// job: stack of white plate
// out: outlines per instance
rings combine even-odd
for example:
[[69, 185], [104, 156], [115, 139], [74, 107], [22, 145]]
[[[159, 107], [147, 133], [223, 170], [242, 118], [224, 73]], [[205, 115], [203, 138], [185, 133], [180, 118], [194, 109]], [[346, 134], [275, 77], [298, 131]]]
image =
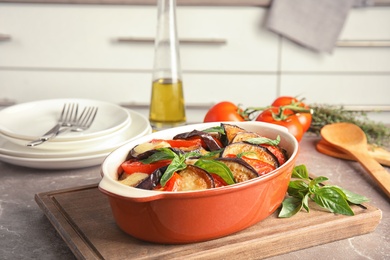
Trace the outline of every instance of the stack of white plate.
[[[19, 104], [0, 110], [0, 161], [31, 168], [48, 169], [66, 169], [79, 168], [97, 165], [103, 162], [104, 158], [113, 150], [129, 141], [152, 132], [149, 122], [144, 116], [134, 111], [106, 102], [84, 99], [53, 99]], [[95, 120], [90, 128], [83, 132], [71, 132], [64, 134], [35, 147], [28, 147], [27, 144], [41, 136], [55, 125], [65, 103], [78, 103], [80, 112], [85, 106], [97, 106], [98, 110]]]

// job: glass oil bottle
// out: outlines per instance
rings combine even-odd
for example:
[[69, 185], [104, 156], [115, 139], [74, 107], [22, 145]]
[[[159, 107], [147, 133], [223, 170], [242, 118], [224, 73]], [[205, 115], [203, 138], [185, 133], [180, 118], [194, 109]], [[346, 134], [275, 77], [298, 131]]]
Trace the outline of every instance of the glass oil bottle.
[[185, 124], [186, 120], [183, 87], [180, 62], [179, 47], [179, 42], [177, 37], [176, 16], [176, 0], [158, 0], [158, 10], [157, 33], [155, 41], [155, 48], [154, 67], [152, 81], [152, 90], [149, 117], [150, 122], [154, 131], [160, 130]]

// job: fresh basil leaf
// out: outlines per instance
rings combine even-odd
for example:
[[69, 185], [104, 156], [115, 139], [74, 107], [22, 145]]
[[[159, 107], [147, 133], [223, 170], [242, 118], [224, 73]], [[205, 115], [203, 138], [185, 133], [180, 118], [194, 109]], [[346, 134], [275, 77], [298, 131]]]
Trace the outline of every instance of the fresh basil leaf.
[[237, 159], [238, 158], [242, 158], [244, 156], [251, 157], [251, 155], [255, 157], [257, 156], [257, 153], [252, 151], [245, 151], [247, 152], [243, 152], [236, 154]]
[[338, 186], [333, 186], [331, 187], [335, 187], [341, 190], [346, 196], [347, 201], [353, 204], [360, 204], [366, 202], [370, 201], [369, 200], [367, 197], [357, 194], [348, 190], [342, 188]]
[[292, 173], [292, 178], [297, 178], [309, 180], [309, 174], [307, 169], [305, 165], [297, 165], [299, 166], [295, 166]]
[[188, 166], [185, 164], [186, 156], [182, 155], [180, 155], [174, 154], [176, 155], [172, 160], [172, 161], [168, 166], [166, 170], [162, 176], [160, 182], [160, 183], [163, 188], [172, 176], [173, 176], [174, 172], [176, 172], [184, 169]]
[[210, 159], [214, 158], [218, 158], [220, 154], [223, 150], [224, 149], [218, 149], [220, 150], [211, 151], [205, 154], [201, 155], [201, 158], [206, 158]]
[[280, 136], [278, 135], [275, 140], [270, 139], [265, 137], [261, 137], [251, 138], [245, 141], [253, 144], [266, 144], [270, 145], [275, 146], [279, 145], [280, 141]]
[[344, 215], [353, 216], [354, 214], [348, 203], [344, 197], [346, 195], [339, 191], [340, 190], [330, 186], [325, 186], [315, 191], [316, 192], [312, 198], [318, 205], [334, 213], [342, 214]]
[[307, 194], [303, 197], [302, 202], [303, 209], [304, 207], [307, 212], [308, 212], [310, 211], [309, 206], [309, 193], [305, 193]]
[[292, 197], [288, 197], [290, 198], [286, 198], [282, 203], [282, 208], [278, 216], [278, 217], [282, 218], [286, 218], [290, 217], [294, 215], [300, 211], [302, 207], [302, 201], [299, 199]]
[[149, 164], [157, 161], [169, 159], [173, 159], [176, 155], [171, 149], [167, 148], [160, 148], [159, 151], [153, 154], [147, 158], [140, 161], [145, 164]]
[[287, 191], [290, 196], [303, 199], [305, 195], [309, 192], [307, 183], [305, 181], [301, 180], [295, 180], [290, 182], [288, 186], [288, 190]]
[[310, 185], [314, 185], [313, 186], [321, 183], [325, 181], [330, 180], [328, 178], [323, 176], [319, 176], [319, 177], [314, 178], [316, 179], [311, 180]]
[[235, 183], [233, 175], [228, 167], [224, 164], [220, 162], [215, 160], [199, 159], [200, 160], [196, 161], [194, 165], [195, 165], [207, 171], [207, 172], [216, 174], [220, 176], [226, 183], [230, 185]]
[[214, 126], [216, 127], [212, 127], [202, 130], [204, 132], [216, 132], [221, 134], [225, 134], [225, 132], [222, 126]]
[[319, 184], [323, 182], [328, 180], [328, 178], [326, 177], [320, 176], [314, 179], [309, 182], [309, 190], [311, 193], [315, 193], [321, 186]]

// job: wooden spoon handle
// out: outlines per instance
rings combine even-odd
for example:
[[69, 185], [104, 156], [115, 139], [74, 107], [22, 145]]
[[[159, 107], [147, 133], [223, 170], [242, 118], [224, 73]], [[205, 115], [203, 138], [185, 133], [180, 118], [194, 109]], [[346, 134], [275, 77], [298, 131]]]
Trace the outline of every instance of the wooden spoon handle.
[[390, 173], [377, 162], [376, 160], [369, 156], [368, 152], [364, 151], [350, 151], [350, 152], [356, 159], [367, 171], [370, 174], [380, 187], [386, 194], [390, 199]]
[[[322, 139], [316, 144], [316, 149], [320, 152], [327, 155], [338, 158], [349, 160], [357, 160], [351, 155], [341, 150], [329, 143]], [[369, 145], [368, 146], [368, 152], [371, 157], [372, 157], [381, 164], [385, 166], [389, 166], [390, 168], [390, 152], [382, 148]]]

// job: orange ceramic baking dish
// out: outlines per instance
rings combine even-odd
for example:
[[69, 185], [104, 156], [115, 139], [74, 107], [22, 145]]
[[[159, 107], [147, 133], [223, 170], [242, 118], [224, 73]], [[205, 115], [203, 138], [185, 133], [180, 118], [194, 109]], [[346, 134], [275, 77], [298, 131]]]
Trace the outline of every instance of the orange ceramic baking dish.
[[281, 204], [286, 194], [288, 185], [298, 152], [298, 142], [285, 128], [267, 123], [255, 122], [228, 122], [246, 130], [256, 132], [273, 140], [279, 135], [281, 139], [280, 146], [286, 150], [289, 157], [287, 162], [269, 174], [243, 182], [219, 188], [197, 191], [174, 192], [154, 191], [144, 190], [127, 186], [117, 181], [117, 169], [125, 159], [130, 149], [136, 145], [155, 139], [170, 139], [177, 134], [191, 131], [195, 129], [200, 130], [219, 125], [221, 123], [209, 123], [189, 125], [156, 132], [128, 143], [114, 151], [106, 158], [101, 167], [102, 179], [99, 185], [99, 190], [108, 196], [114, 219], [119, 227], [125, 232], [132, 236], [145, 241], [168, 244], [180, 244], [210, 240], [228, 235], [237, 232], [257, 223], [272, 214]]

